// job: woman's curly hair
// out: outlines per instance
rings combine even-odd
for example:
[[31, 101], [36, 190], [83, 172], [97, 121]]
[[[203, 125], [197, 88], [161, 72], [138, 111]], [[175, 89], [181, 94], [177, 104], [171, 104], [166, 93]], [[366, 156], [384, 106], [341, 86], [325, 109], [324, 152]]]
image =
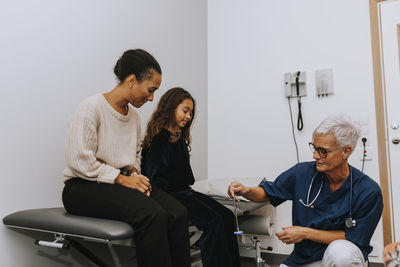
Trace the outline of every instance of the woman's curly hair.
[[162, 129], [167, 129], [172, 126], [173, 128], [176, 124], [175, 111], [179, 104], [181, 104], [184, 100], [189, 99], [193, 102], [193, 108], [191, 120], [175, 135], [171, 135], [170, 142], [174, 142], [178, 141], [181, 136], [186, 143], [190, 151], [190, 144], [191, 140], [190, 131], [190, 127], [194, 118], [195, 114], [195, 101], [189, 92], [184, 89], [179, 87], [175, 87], [168, 90], [161, 98], [147, 125], [146, 133], [142, 143], [142, 148], [147, 148], [150, 146], [151, 142], [156, 135], [159, 134]]

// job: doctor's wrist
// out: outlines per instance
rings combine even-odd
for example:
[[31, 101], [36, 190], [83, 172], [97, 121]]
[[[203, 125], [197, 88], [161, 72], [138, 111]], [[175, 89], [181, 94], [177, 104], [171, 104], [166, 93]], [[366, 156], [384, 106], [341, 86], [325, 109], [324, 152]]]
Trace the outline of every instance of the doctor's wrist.
[[253, 200], [254, 194], [253, 188], [251, 187], [244, 187], [243, 191], [241, 192], [241, 196], [242, 196], [247, 199], [249, 200]]

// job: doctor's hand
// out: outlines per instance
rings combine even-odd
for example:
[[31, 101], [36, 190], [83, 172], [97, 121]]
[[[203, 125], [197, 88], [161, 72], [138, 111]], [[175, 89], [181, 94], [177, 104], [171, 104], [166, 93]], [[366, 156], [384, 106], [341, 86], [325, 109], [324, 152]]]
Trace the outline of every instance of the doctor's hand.
[[285, 227], [282, 227], [282, 231], [275, 233], [279, 240], [280, 240], [284, 243], [289, 244], [297, 243], [300, 242], [305, 239], [307, 231], [307, 227], [295, 226], [289, 226]]
[[238, 182], [231, 182], [228, 188], [228, 194], [231, 198], [235, 198], [237, 201], [238, 199], [237, 195], [238, 196], [244, 196], [251, 190], [247, 187]]
[[117, 183], [123, 186], [131, 188], [137, 190], [141, 192], [147, 196], [150, 196], [150, 193], [152, 189], [151, 185], [148, 178], [146, 176], [138, 174], [138, 175], [131, 176], [127, 176], [120, 174], [119, 174], [115, 181]]

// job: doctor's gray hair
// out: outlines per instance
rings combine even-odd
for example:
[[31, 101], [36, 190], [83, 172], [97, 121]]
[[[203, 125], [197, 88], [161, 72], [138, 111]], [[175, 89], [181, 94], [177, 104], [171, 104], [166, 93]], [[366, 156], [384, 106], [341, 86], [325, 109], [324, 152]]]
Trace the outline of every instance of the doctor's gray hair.
[[339, 148], [343, 148], [349, 146], [354, 150], [357, 144], [358, 139], [360, 135], [360, 129], [359, 124], [351, 119], [351, 117], [345, 114], [341, 114], [339, 115], [333, 115], [326, 118], [317, 126], [313, 133], [313, 140], [316, 135], [324, 134], [324, 135], [328, 134], [332, 134], [336, 138], [336, 142]]

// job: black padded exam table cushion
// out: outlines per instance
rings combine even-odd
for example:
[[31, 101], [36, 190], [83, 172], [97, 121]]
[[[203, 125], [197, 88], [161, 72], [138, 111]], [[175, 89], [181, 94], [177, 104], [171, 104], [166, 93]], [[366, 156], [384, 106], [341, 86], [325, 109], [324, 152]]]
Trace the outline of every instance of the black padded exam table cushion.
[[72, 215], [67, 213], [64, 208], [59, 207], [57, 208], [49, 208], [26, 210], [15, 212], [3, 218], [3, 222], [6, 226], [53, 233], [64, 234], [70, 236], [85, 237], [110, 241], [117, 240], [125, 240], [133, 237], [133, 229], [129, 224], [119, 221]]

